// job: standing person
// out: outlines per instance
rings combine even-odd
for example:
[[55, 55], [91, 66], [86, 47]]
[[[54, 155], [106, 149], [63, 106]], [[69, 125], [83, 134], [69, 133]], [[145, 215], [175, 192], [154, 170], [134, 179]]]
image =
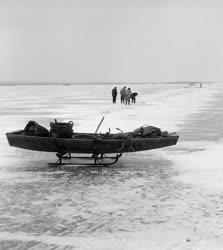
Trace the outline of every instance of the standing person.
[[125, 97], [126, 87], [123, 87], [120, 91], [121, 101], [121, 103], [125, 103], [124, 102]]
[[131, 95], [132, 93], [130, 88], [128, 88], [125, 94], [125, 104], [128, 105], [126, 104], [130, 105], [130, 101]]
[[112, 90], [113, 103], [116, 103], [117, 91], [117, 87], [114, 87]]

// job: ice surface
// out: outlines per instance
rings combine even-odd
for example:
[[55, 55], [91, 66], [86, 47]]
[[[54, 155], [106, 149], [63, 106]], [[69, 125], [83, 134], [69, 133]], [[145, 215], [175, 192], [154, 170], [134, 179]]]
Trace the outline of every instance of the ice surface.
[[[121, 105], [118, 98], [117, 104], [112, 104], [111, 95], [112, 85], [28, 86], [0, 86], [0, 160], [0, 249], [129, 249], [221, 249], [223, 242], [223, 203], [222, 199], [223, 183], [221, 152], [223, 132], [218, 127], [223, 122], [222, 87], [218, 85], [206, 86], [202, 88], [186, 88], [181, 84], [175, 84], [145, 85], [131, 85], [132, 90], [139, 93], [136, 105]], [[53, 154], [28, 151], [9, 147], [5, 137], [5, 132], [23, 128], [28, 120], [35, 120], [49, 128], [49, 122], [56, 118], [60, 121], [74, 120], [74, 131], [85, 132], [94, 132], [103, 115], [105, 119], [99, 131], [105, 132], [110, 128], [114, 133], [117, 127], [127, 132], [145, 124], [157, 126], [164, 130], [179, 132], [180, 138], [178, 145], [173, 147], [125, 155], [118, 164], [111, 168], [70, 167], [59, 169], [48, 168], [46, 163], [56, 161]]]
[[194, 154], [178, 155], [172, 156], [172, 160], [174, 157], [174, 162], [176, 166], [184, 172], [184, 173], [177, 177], [177, 179], [187, 183], [190, 183], [194, 185], [198, 185], [205, 189], [212, 189], [222, 194], [223, 188], [223, 170], [222, 166], [223, 161], [222, 159], [223, 145], [223, 141], [221, 140], [216, 143], [212, 143], [211, 145], [206, 144], [206, 147], [203, 147], [203, 150], [192, 153]]

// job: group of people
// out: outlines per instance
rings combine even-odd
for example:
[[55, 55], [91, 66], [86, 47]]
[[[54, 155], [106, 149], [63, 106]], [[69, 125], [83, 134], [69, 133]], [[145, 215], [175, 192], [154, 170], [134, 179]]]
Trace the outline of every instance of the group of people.
[[[121, 103], [125, 103], [127, 106], [127, 104], [130, 105], [130, 103], [131, 99], [133, 104], [134, 103], [136, 102], [136, 95], [137, 97], [138, 93], [134, 92], [131, 91], [131, 88], [126, 88], [126, 87], [125, 85], [122, 89], [121, 87], [120, 93]], [[112, 95], [113, 103], [116, 103], [116, 99], [118, 94], [117, 87], [114, 87], [112, 90]]]

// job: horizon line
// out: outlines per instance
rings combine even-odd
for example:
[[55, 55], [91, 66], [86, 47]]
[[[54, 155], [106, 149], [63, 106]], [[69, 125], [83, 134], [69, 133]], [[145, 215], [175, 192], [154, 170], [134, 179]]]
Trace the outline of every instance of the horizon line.
[[12, 81], [14, 82], [0, 82], [0, 86], [17, 85], [118, 85], [137, 84], [186, 84], [193, 83], [197, 84], [201, 83], [206, 84], [221, 83], [221, 81], [168, 81], [150, 82], [40, 82], [16, 82]]

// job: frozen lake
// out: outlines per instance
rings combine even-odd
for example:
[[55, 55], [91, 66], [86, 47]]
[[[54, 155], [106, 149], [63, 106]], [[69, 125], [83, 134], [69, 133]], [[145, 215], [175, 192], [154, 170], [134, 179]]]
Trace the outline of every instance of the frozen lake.
[[[223, 171], [222, 167], [223, 131], [223, 88], [219, 85], [207, 85], [203, 88], [186, 88], [181, 84], [143, 85], [131, 85], [132, 90], [139, 93], [136, 104], [128, 106], [120, 104], [119, 98], [116, 104], [112, 104], [111, 95], [112, 85], [28, 86], [0, 86], [0, 92], [0, 200], [0, 249], [121, 249], [223, 249]], [[66, 167], [59, 169], [48, 167], [47, 162], [53, 162], [57, 159], [54, 154], [34, 152], [9, 147], [4, 132], [23, 128], [29, 120], [34, 120], [49, 128], [49, 123], [56, 118], [60, 121], [74, 120], [74, 130], [80, 132], [94, 132], [102, 116], [106, 117], [99, 131], [105, 132], [110, 128], [114, 133], [117, 127], [127, 132], [145, 124], [155, 125], [170, 132], [176, 131], [180, 136], [180, 141], [173, 147], [124, 155], [114, 167]]]

